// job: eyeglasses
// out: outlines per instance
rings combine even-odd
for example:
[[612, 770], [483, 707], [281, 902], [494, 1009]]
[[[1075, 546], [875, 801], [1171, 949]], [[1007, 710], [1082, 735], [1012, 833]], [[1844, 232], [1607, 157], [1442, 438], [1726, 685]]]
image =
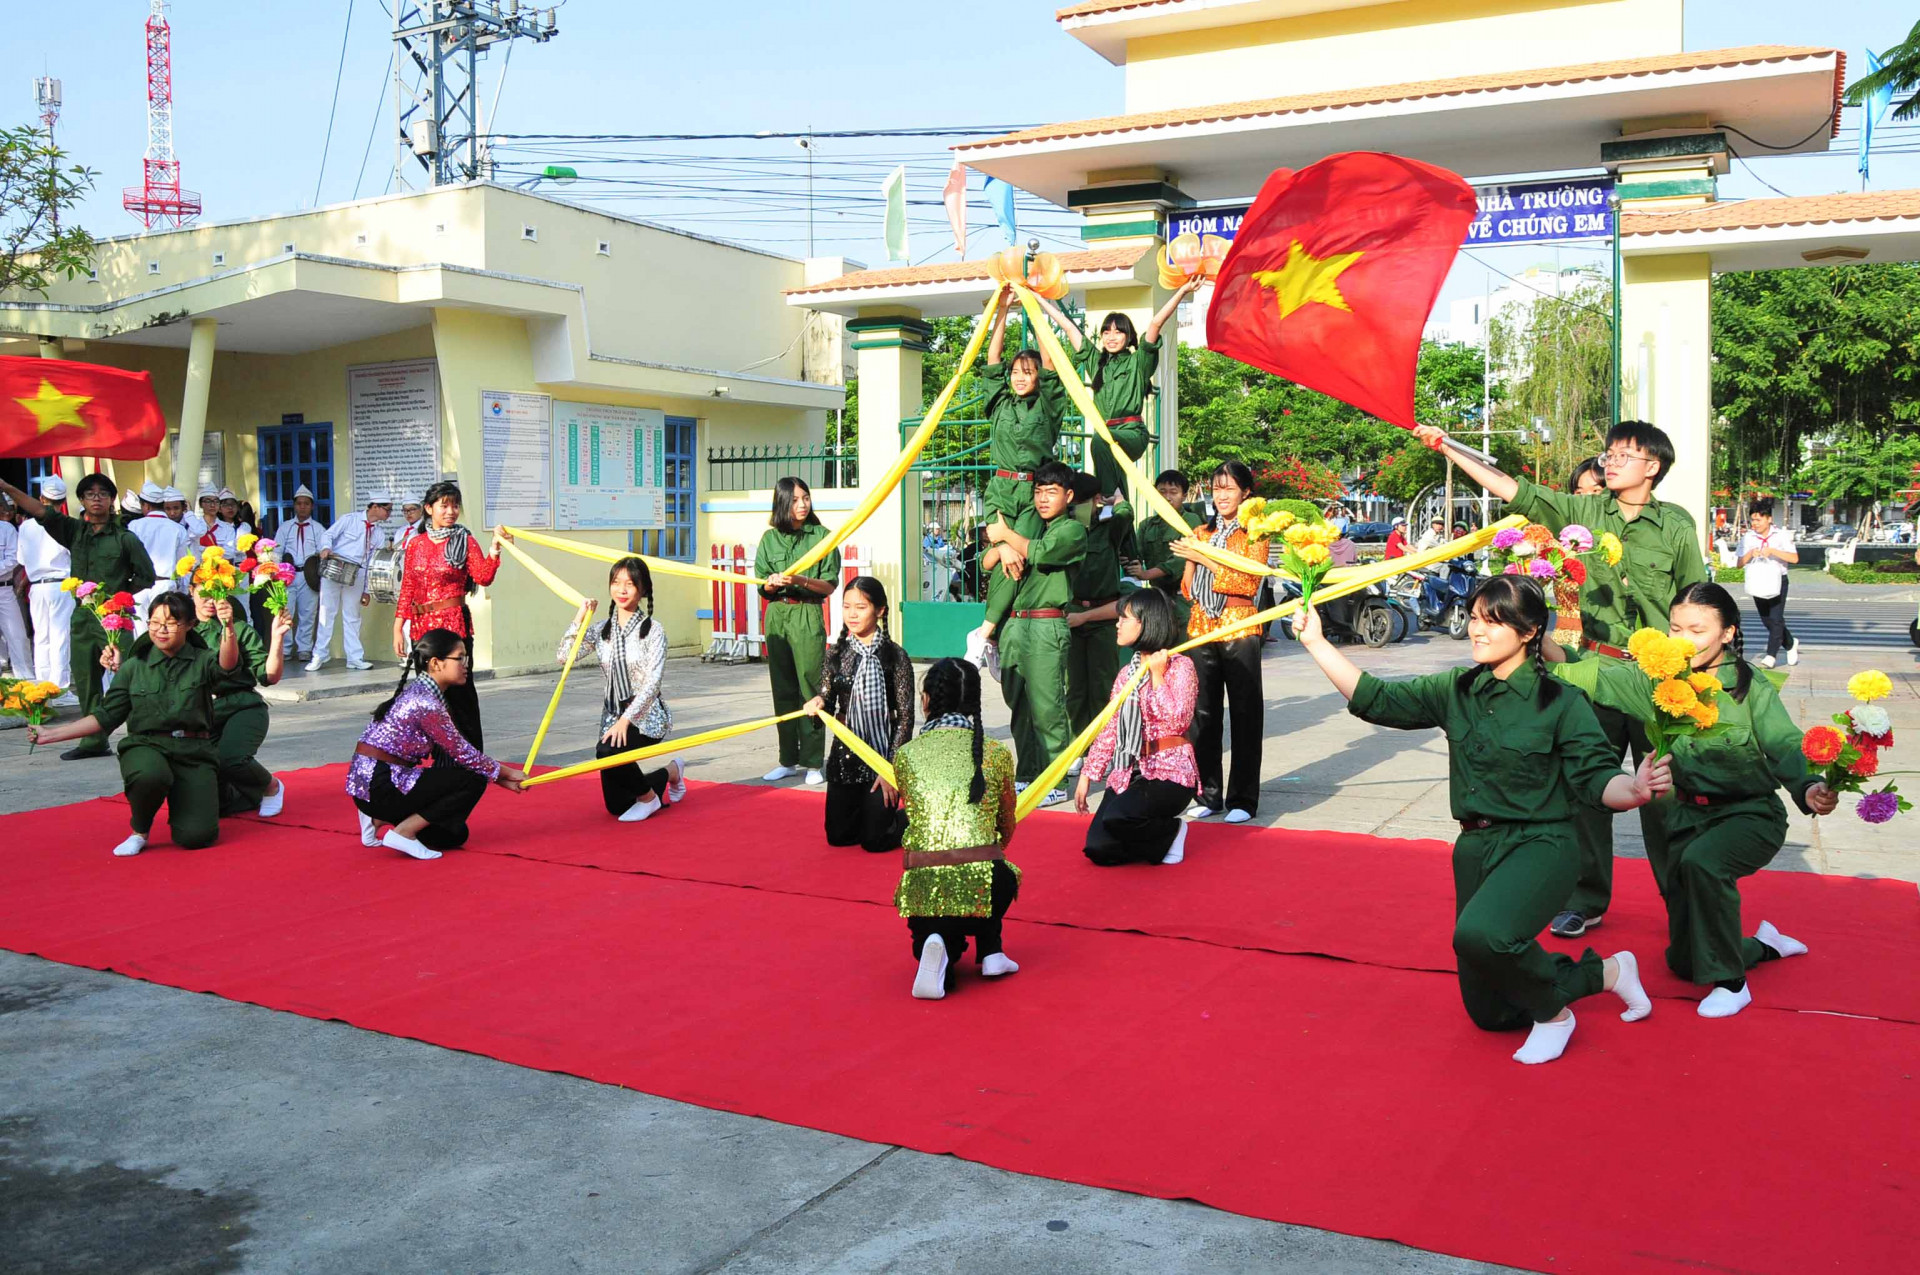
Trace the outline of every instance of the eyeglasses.
[[1603, 466], [1623, 466], [1630, 461], [1638, 461], [1644, 463], [1654, 458], [1644, 454], [1619, 450], [1603, 453], [1599, 459]]
[[171, 618], [148, 618], [148, 631], [170, 631], [174, 629], [185, 627], [184, 622]]

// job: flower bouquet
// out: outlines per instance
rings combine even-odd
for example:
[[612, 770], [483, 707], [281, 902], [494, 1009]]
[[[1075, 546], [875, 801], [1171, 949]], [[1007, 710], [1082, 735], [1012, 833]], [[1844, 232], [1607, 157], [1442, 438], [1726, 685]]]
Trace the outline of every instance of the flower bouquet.
[[1492, 543], [1493, 562], [1505, 574], [1522, 574], [1541, 582], [1543, 588], [1554, 588], [1557, 603], [1562, 600], [1561, 586], [1568, 586], [1577, 598], [1577, 589], [1586, 582], [1588, 570], [1581, 556], [1594, 550], [1596, 542], [1592, 532], [1579, 524], [1569, 524], [1557, 536], [1542, 524], [1534, 523], [1521, 528], [1507, 528], [1497, 532]]
[[[62, 692], [58, 684], [30, 679], [0, 678], [0, 714], [22, 717], [30, 727], [38, 727], [46, 720], [51, 700]], [[30, 744], [29, 754], [34, 750], [35, 744]]]
[[1891, 680], [1879, 670], [1867, 670], [1850, 677], [1846, 690], [1857, 701], [1853, 707], [1832, 717], [1833, 726], [1815, 726], [1804, 733], [1801, 749], [1817, 776], [1833, 793], [1862, 792], [1857, 811], [1861, 819], [1870, 823], [1883, 823], [1913, 807], [1891, 781], [1875, 792], [1863, 792], [1866, 780], [1881, 774], [1880, 753], [1894, 744], [1891, 720], [1887, 711], [1873, 702], [1892, 692]]
[[137, 605], [133, 595], [125, 590], [103, 596], [103, 591], [96, 582], [84, 582], [70, 576], [62, 582], [62, 589], [73, 594], [79, 603], [92, 611], [107, 634], [109, 645], [116, 648], [121, 644], [121, 634], [131, 632], [134, 627], [134, 615]]
[[204, 549], [199, 562], [192, 570], [191, 583], [194, 590], [202, 596], [214, 601], [221, 601], [249, 591], [250, 583], [242, 583], [244, 578], [237, 564], [228, 558], [224, 549], [217, 544], [208, 546]]
[[1720, 732], [1718, 698], [1722, 690], [1718, 677], [1710, 672], [1691, 671], [1690, 663], [1697, 650], [1691, 641], [1644, 628], [1635, 632], [1628, 641], [1627, 652], [1649, 681], [1649, 692], [1654, 709], [1647, 730], [1656, 760], [1668, 754], [1676, 738], [1689, 735], [1704, 736]]
[[247, 535], [239, 538], [235, 545], [247, 555], [238, 565], [239, 574], [250, 582], [244, 591], [262, 594], [262, 603], [272, 615], [278, 616], [286, 612], [289, 602], [287, 588], [294, 576], [293, 564], [279, 560], [279, 547], [275, 540]]
[[1340, 536], [1340, 529], [1323, 521], [1309, 521], [1282, 507], [1283, 502], [1256, 497], [1242, 503], [1238, 517], [1251, 540], [1270, 540], [1277, 535], [1283, 543], [1282, 567], [1286, 573], [1300, 580], [1302, 587], [1302, 605], [1309, 603], [1313, 592], [1332, 567], [1330, 547]]

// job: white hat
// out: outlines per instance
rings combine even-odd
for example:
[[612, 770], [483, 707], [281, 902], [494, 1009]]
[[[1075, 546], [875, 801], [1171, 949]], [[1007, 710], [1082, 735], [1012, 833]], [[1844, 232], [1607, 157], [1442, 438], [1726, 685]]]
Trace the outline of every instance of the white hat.
[[404, 507], [410, 506], [417, 507], [422, 507], [422, 502], [421, 498], [410, 495], [400, 498], [399, 503]]
[[42, 499], [55, 501], [64, 500], [67, 495], [67, 489], [63, 480], [58, 475], [49, 475], [39, 479]]
[[1396, 516], [1391, 521], [1391, 525], [1398, 525], [1405, 524], [1408, 520], [1402, 516]]
[[384, 505], [391, 506], [393, 502], [392, 496], [384, 491], [376, 491], [369, 494], [366, 498], [366, 505], [370, 506], [377, 505]]
[[165, 487], [162, 492], [162, 503], [185, 502], [184, 493], [179, 489], [172, 487]]
[[295, 499], [303, 497], [310, 499], [314, 499], [314, 493], [303, 484], [298, 486], [294, 494]]
[[195, 501], [207, 499], [218, 499], [218, 491], [210, 485], [203, 485], [198, 490]]
[[123, 509], [130, 513], [141, 513], [141, 495], [136, 491], [129, 489], [121, 494], [120, 504]]
[[162, 503], [164, 499], [163, 488], [155, 482], [147, 481], [140, 488], [138, 494], [141, 501], [154, 504]]
[[236, 493], [230, 488], [222, 487], [217, 494], [217, 498], [221, 501], [233, 500], [238, 501]]

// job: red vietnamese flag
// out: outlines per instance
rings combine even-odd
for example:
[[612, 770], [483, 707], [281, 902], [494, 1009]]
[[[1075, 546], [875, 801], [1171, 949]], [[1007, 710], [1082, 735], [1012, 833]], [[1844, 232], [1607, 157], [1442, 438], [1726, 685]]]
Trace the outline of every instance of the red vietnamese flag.
[[1414, 426], [1415, 377], [1423, 327], [1478, 208], [1475, 193], [1457, 174], [1414, 160], [1369, 151], [1331, 156], [1301, 171], [1274, 171], [1244, 219], [1219, 273], [1208, 317], [1208, 345], [1214, 350], [1349, 403], [1363, 411], [1406, 428]]
[[0, 356], [0, 456], [15, 458], [86, 455], [124, 460], [145, 460], [157, 455], [165, 437], [165, 422], [148, 374], [65, 360]]

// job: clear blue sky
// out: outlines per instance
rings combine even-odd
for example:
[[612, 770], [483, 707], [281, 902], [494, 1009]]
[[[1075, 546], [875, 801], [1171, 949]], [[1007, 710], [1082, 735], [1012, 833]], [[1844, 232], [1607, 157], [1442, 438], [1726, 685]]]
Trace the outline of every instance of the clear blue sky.
[[[820, 4], [639, 4], [629, 0], [571, 0], [559, 8], [560, 36], [547, 44], [519, 43], [506, 78], [494, 131], [525, 133], [654, 133], [1034, 124], [1121, 111], [1122, 73], [1057, 29], [1050, 0], [980, 0], [964, 7], [849, 0]], [[209, 220], [251, 216], [313, 205], [348, 6], [345, 0], [176, 0], [172, 12], [175, 60], [175, 144], [186, 185], [201, 192]], [[64, 80], [60, 143], [101, 177], [82, 219], [96, 234], [124, 233], [136, 225], [119, 206], [120, 187], [138, 184], [145, 134], [142, 0], [76, 0], [54, 20], [9, 30], [10, 97], [0, 117], [22, 123], [34, 115], [29, 78], [44, 71]], [[607, 180], [555, 192], [800, 256], [805, 251], [804, 154], [789, 140], [624, 147], [627, 154], [676, 157], [677, 169], [589, 161], [590, 147], [544, 142], [499, 157], [504, 167], [568, 161]], [[1686, 7], [1689, 48], [1775, 43], [1831, 45], [1846, 50], [1857, 75], [1865, 47], [1883, 48], [1902, 38], [1920, 12], [1894, 0], [1690, 0]], [[385, 190], [391, 165], [390, 20], [380, 0], [354, 0], [321, 204]], [[911, 198], [936, 202], [948, 162], [944, 139], [820, 142], [815, 203], [817, 250], [880, 262], [878, 180], [893, 162], [909, 164]], [[1828, 157], [1758, 161], [1754, 172], [1789, 195], [1859, 188], [1851, 148]], [[952, 255], [939, 208], [914, 208], [914, 259]], [[1874, 187], [1920, 186], [1920, 128], [1913, 129], [1915, 154], [1877, 157]], [[1073, 218], [1032, 208], [1022, 214], [1057, 247], [1077, 246]], [[633, 185], [646, 179], [730, 188], [727, 200], [668, 201], [669, 187]], [[1464, 258], [1442, 299], [1480, 292], [1485, 266]], [[1481, 255], [1504, 271], [1551, 259], [1551, 251], [1506, 248]], [[1728, 198], [1770, 194], [1754, 175], [1739, 168], [1721, 186]], [[498, 49], [483, 62], [484, 100], [491, 100], [503, 57]], [[983, 204], [974, 212], [976, 243], [996, 243]], [[1602, 255], [1568, 250], [1566, 263]]]

